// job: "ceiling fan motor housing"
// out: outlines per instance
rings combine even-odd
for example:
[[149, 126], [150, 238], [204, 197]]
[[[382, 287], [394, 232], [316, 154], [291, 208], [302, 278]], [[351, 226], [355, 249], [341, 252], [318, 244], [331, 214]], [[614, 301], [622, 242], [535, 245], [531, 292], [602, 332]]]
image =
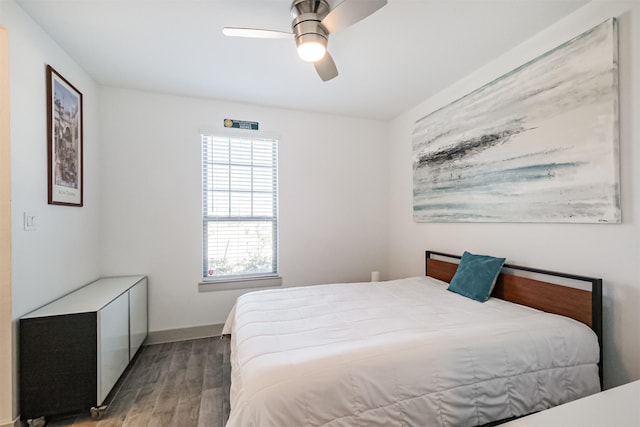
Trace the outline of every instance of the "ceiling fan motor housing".
[[326, 0], [294, 0], [291, 7], [291, 14], [293, 19], [292, 28], [298, 46], [303, 43], [312, 42], [317, 42], [326, 46], [329, 33], [321, 23], [322, 19], [330, 12], [330, 6]]
[[312, 13], [318, 15], [318, 19], [321, 20], [329, 13], [330, 9], [329, 3], [325, 0], [293, 0], [291, 7], [291, 15], [294, 20], [298, 16], [303, 14]]

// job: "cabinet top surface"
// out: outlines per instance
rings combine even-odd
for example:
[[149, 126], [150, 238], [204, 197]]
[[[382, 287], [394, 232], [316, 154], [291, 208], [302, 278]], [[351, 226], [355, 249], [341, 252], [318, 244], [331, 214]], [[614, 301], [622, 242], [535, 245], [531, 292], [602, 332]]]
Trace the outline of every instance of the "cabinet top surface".
[[99, 279], [86, 285], [81, 288], [66, 295], [38, 309], [23, 316], [22, 319], [61, 315], [79, 313], [94, 312], [98, 311], [139, 282], [147, 277], [139, 274], [138, 276], [130, 276], [108, 277]]
[[544, 427], [552, 426], [575, 427], [626, 426], [640, 426], [640, 380], [611, 389], [546, 410], [503, 424], [502, 427]]

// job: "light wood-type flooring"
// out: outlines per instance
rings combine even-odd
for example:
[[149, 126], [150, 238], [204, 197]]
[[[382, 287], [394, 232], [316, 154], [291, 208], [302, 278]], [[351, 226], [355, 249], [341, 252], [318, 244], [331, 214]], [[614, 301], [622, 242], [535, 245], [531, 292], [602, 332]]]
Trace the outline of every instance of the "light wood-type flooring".
[[229, 338], [212, 337], [185, 341], [144, 346], [107, 399], [108, 407], [101, 419], [93, 420], [88, 413], [62, 417], [52, 417], [47, 419], [47, 427], [75, 426], [90, 427], [224, 427], [229, 414], [229, 391], [230, 383]]

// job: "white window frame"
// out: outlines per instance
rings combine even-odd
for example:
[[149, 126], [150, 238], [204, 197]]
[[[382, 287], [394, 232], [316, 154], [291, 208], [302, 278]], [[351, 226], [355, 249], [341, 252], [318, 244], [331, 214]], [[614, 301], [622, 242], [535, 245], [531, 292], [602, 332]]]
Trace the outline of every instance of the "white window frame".
[[[278, 140], [274, 138], [241, 136], [230, 136], [213, 132], [201, 132], [202, 198], [202, 265], [200, 290], [220, 290], [242, 288], [269, 287], [281, 285], [281, 278], [278, 272], [278, 219]], [[230, 214], [213, 216], [209, 215], [208, 205], [209, 201], [208, 194], [212, 189], [208, 180], [209, 163], [205, 153], [205, 144], [212, 139], [227, 140], [230, 144], [234, 141], [253, 144], [254, 141], [269, 142], [273, 143], [272, 188], [272, 215], [266, 215], [235, 215]], [[208, 224], [212, 222], [243, 222], [268, 221], [272, 222], [272, 271], [263, 273], [246, 273], [217, 276], [209, 276], [207, 272], [208, 268]], [[233, 165], [230, 158], [225, 164]], [[252, 157], [251, 164], [252, 172], [254, 167]], [[250, 194], [255, 194], [252, 187]], [[232, 194], [231, 187], [229, 193]]]

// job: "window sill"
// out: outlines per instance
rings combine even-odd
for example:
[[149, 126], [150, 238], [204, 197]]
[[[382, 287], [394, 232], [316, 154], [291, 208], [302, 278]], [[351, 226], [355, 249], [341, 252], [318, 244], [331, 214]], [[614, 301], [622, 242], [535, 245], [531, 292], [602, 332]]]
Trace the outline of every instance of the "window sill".
[[282, 276], [266, 276], [264, 277], [248, 278], [228, 280], [215, 280], [203, 281], [199, 283], [199, 292], [221, 291], [243, 289], [250, 289], [270, 287], [278, 287], [282, 286]]

